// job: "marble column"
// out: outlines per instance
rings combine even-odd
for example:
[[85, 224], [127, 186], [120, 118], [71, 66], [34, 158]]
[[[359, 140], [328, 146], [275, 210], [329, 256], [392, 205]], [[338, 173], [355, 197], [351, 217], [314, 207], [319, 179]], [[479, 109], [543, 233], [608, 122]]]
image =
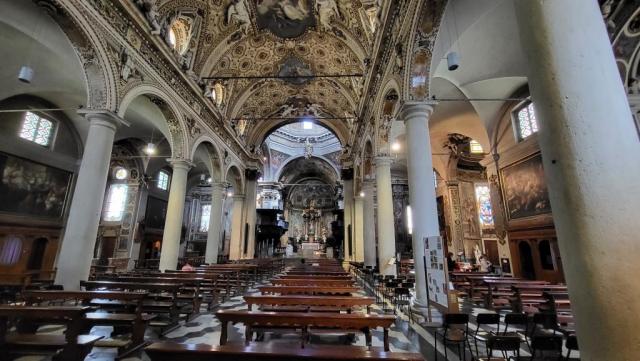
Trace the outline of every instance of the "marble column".
[[425, 267], [424, 238], [436, 236], [440, 236], [439, 230], [434, 179], [431, 148], [428, 121], [433, 111], [432, 104], [425, 102], [420, 103], [405, 103], [402, 109], [401, 116], [405, 123], [407, 140], [407, 163], [409, 190], [409, 199], [412, 211], [413, 223], [412, 241], [416, 281], [416, 295], [414, 303], [415, 307], [428, 307], [427, 290], [427, 284]]
[[207, 241], [205, 253], [205, 263], [217, 263], [218, 253], [222, 231], [222, 219], [223, 205], [224, 201], [223, 196], [226, 188], [224, 183], [211, 183], [211, 208], [209, 224], [209, 228], [207, 236]]
[[172, 168], [170, 190], [162, 242], [159, 268], [161, 271], [168, 270], [173, 270], [177, 269], [182, 228], [188, 173], [193, 164], [185, 159], [173, 158], [168, 160]]
[[363, 212], [363, 198], [358, 194], [356, 194], [353, 199], [354, 200], [353, 207], [353, 213], [354, 247], [354, 260], [357, 262], [364, 262], [364, 238], [363, 231], [364, 233]]
[[375, 210], [374, 195], [375, 191], [373, 181], [371, 180], [365, 180], [362, 187], [363, 195], [363, 226], [364, 230], [363, 234], [364, 240], [364, 258], [365, 266], [376, 267], [376, 252], [375, 229]]
[[376, 157], [375, 161], [376, 173], [377, 224], [378, 254], [380, 273], [386, 275], [396, 275], [396, 266], [394, 261], [396, 256], [393, 202], [390, 165], [392, 164], [392, 158], [388, 157]]
[[538, 137], [564, 271], [570, 295], [582, 360], [634, 360], [640, 353], [640, 334], [637, 329], [640, 319], [640, 282], [635, 278], [640, 272], [639, 222], [637, 218], [640, 213], [640, 166], [640, 142], [600, 10], [596, 1], [570, 0], [557, 1], [519, 0], [515, 4], [521, 40], [528, 64], [528, 80], [539, 124]]
[[[353, 211], [353, 196], [354, 198], [353, 189], [354, 191], [353, 182], [353, 168], [342, 169], [343, 190], [344, 208], [343, 214], [344, 226], [343, 260], [346, 262], [352, 260], [353, 254], [353, 250], [352, 248], [354, 243], [353, 232], [353, 223], [352, 219]], [[351, 242], [348, 241], [351, 237]], [[349, 232], [351, 227], [351, 233]]]
[[245, 174], [246, 184], [245, 189], [246, 201], [244, 205], [245, 207], [245, 221], [249, 224], [248, 231], [248, 241], [246, 251], [243, 246], [242, 253], [243, 253], [242, 258], [246, 258], [250, 259], [254, 258], [256, 242], [255, 235], [256, 237], [256, 227], [257, 213], [256, 209], [257, 187], [257, 180], [260, 175], [257, 169], [246, 169]]
[[128, 127], [128, 123], [109, 111], [80, 111], [90, 123], [82, 160], [78, 173], [76, 184], [64, 234], [61, 248], [57, 263], [56, 283], [63, 285], [66, 290], [79, 289], [79, 281], [88, 279], [102, 210], [114, 136], [118, 127], [123, 125]]
[[244, 230], [243, 213], [245, 197], [244, 195], [233, 195], [232, 217], [230, 241], [229, 258], [231, 260], [237, 260], [242, 259], [244, 242], [243, 236], [244, 234]]

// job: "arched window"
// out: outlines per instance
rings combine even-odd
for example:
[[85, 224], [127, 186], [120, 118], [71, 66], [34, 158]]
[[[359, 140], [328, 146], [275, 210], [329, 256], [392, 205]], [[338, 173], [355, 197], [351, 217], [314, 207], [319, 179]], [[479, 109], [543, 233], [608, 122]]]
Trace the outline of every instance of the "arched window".
[[128, 184], [116, 183], [118, 184], [111, 184], [108, 194], [104, 212], [103, 220], [109, 222], [118, 222], [122, 220], [126, 205], [127, 196], [128, 190]]
[[158, 173], [157, 184], [157, 188], [167, 191], [169, 187], [169, 174], [165, 171], [161, 171]]
[[19, 137], [45, 147], [49, 146], [52, 140], [54, 132], [54, 123], [31, 112], [26, 112], [23, 121], [22, 126], [19, 133]]
[[0, 265], [5, 266], [12, 266], [16, 264], [19, 260], [21, 255], [22, 249], [22, 239], [14, 235], [10, 235], [5, 238], [4, 242], [0, 251]]
[[538, 247], [542, 268], [546, 270], [555, 270], [550, 242], [547, 240], [543, 240], [539, 242]]
[[199, 231], [202, 232], [208, 232], [209, 228], [209, 224], [211, 211], [211, 205], [209, 204], [205, 204], [207, 205], [202, 205], [201, 209], [201, 213]]
[[518, 140], [521, 141], [538, 132], [539, 129], [536, 116], [534, 107], [532, 101], [527, 101], [516, 107], [513, 113], [514, 123], [514, 127], [516, 130]]

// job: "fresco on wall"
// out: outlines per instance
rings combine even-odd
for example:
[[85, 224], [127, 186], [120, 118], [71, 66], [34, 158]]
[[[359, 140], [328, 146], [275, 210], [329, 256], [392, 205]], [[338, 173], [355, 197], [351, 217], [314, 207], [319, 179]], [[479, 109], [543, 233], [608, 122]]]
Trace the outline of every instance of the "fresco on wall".
[[501, 172], [503, 192], [507, 213], [510, 220], [534, 216], [551, 212], [551, 208], [546, 184], [544, 174], [541, 155], [537, 154], [516, 164], [503, 168]]
[[39, 217], [60, 219], [63, 215], [72, 173], [51, 167], [7, 154], [0, 152], [0, 212]]
[[276, 35], [283, 38], [294, 38], [303, 34], [309, 26], [315, 25], [314, 13], [311, 4], [311, 0], [256, 0], [256, 7], [257, 13], [256, 22], [259, 29], [267, 29]]
[[470, 182], [459, 182], [460, 194], [460, 202], [462, 210], [463, 222], [464, 238], [472, 238], [476, 239], [480, 238], [480, 228], [478, 214], [476, 206], [474, 183]]

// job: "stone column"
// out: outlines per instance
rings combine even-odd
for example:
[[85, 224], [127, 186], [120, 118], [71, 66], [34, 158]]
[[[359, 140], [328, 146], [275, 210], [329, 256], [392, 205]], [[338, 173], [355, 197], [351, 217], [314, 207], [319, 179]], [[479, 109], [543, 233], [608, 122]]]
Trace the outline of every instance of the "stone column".
[[[343, 216], [344, 220], [344, 236], [343, 255], [343, 259], [346, 263], [351, 260], [353, 256], [353, 251], [350, 247], [349, 238], [351, 236], [351, 247], [354, 243], [353, 232], [353, 223], [352, 219], [353, 211], [353, 170], [352, 168], [342, 169], [343, 188], [344, 208]], [[350, 224], [352, 231], [350, 236], [349, 232]]]
[[412, 240], [416, 281], [416, 293], [415, 306], [425, 308], [428, 304], [426, 286], [427, 288], [425, 267], [424, 238], [428, 237], [439, 236], [439, 230], [437, 214], [436, 195], [434, 185], [435, 181], [433, 172], [432, 155], [428, 125], [428, 121], [433, 111], [431, 103], [406, 103], [403, 107], [401, 115], [405, 122], [407, 139], [407, 163], [409, 187], [409, 197], [413, 219], [413, 227]]
[[233, 195], [232, 219], [230, 240], [229, 259], [232, 260], [237, 260], [242, 259], [244, 242], [243, 236], [244, 232], [243, 213], [245, 197], [244, 195]]
[[377, 210], [377, 226], [378, 248], [378, 257], [380, 269], [380, 273], [386, 275], [396, 275], [396, 267], [395, 263], [388, 264], [396, 257], [394, 217], [393, 202], [390, 167], [392, 163], [392, 158], [382, 156], [375, 159], [376, 174]]
[[129, 126], [128, 123], [109, 111], [81, 111], [90, 124], [82, 160], [78, 173], [76, 184], [64, 234], [61, 248], [57, 263], [56, 283], [63, 285], [65, 289], [70, 290], [79, 289], [79, 281], [88, 279], [103, 205], [113, 143], [116, 130], [121, 125]]
[[248, 231], [248, 242], [246, 252], [242, 249], [243, 254], [242, 258], [247, 258], [251, 259], [254, 258], [256, 241], [255, 239], [257, 215], [256, 210], [257, 186], [257, 179], [259, 178], [260, 174], [257, 169], [246, 169], [245, 171], [246, 187], [246, 194], [245, 211], [245, 221], [249, 224]]
[[224, 183], [211, 183], [211, 208], [209, 224], [209, 228], [207, 236], [207, 241], [205, 253], [205, 263], [217, 263], [218, 253], [222, 230], [222, 216], [224, 200], [223, 195], [226, 189]]
[[363, 231], [364, 233], [363, 212], [363, 198], [358, 194], [356, 194], [353, 199], [354, 200], [353, 207], [354, 250], [354, 260], [357, 262], [364, 262], [364, 238]]
[[161, 271], [168, 270], [175, 270], [177, 267], [180, 245], [182, 226], [182, 218], [183, 220], [188, 173], [193, 164], [185, 159], [173, 158], [168, 160], [172, 168], [172, 172], [169, 197], [165, 222], [161, 251], [159, 268]]
[[376, 253], [375, 230], [375, 222], [374, 185], [372, 180], [365, 180], [363, 183], [362, 190], [364, 194], [363, 201], [363, 226], [364, 230], [363, 234], [364, 240], [364, 258], [365, 266], [376, 267]]
[[563, 266], [570, 294], [572, 311], [576, 318], [581, 360], [634, 360], [640, 353], [640, 335], [637, 330], [640, 319], [640, 284], [635, 277], [640, 273], [640, 248], [639, 244], [640, 224], [637, 218], [640, 213], [640, 166], [640, 142], [597, 1], [567, 0], [560, 1], [520, 0], [515, 2], [521, 40], [528, 60], [528, 79], [540, 129], [538, 136]]

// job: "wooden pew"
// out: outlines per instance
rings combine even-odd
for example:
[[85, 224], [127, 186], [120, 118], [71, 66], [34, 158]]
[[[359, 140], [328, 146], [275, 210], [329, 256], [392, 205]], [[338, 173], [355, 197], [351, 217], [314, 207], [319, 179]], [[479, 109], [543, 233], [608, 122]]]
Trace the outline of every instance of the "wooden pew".
[[[370, 311], [370, 307], [376, 300], [371, 297], [347, 296], [314, 296], [298, 295], [290, 296], [258, 295], [254, 296], [246, 295], [244, 299], [248, 306], [250, 312], [254, 305], [263, 306], [284, 306], [284, 310], [291, 309], [297, 311], [308, 311], [315, 312], [321, 310], [325, 310], [333, 312], [344, 310], [351, 312], [352, 308], [357, 307], [366, 307], [367, 313]], [[302, 306], [302, 309], [298, 308], [287, 308], [286, 306]], [[278, 311], [284, 311], [279, 308]]]
[[143, 300], [143, 312], [154, 314], [163, 314], [167, 315], [167, 320], [163, 321], [156, 318], [149, 325], [159, 327], [162, 334], [166, 334], [179, 326], [178, 321], [179, 317], [178, 298], [177, 296], [181, 286], [179, 284], [157, 283], [124, 282], [110, 281], [80, 281], [80, 286], [86, 290], [106, 290], [129, 291], [144, 291], [148, 292], [148, 296]]
[[[92, 308], [79, 306], [69, 307], [45, 307], [23, 306], [10, 306], [2, 305], [0, 309], [0, 360], [10, 360], [10, 354], [25, 354], [29, 355], [46, 353], [54, 354], [53, 361], [83, 361], [94, 345], [103, 336], [81, 335], [85, 314]], [[20, 332], [24, 330], [19, 326], [17, 332], [9, 333], [9, 321], [18, 319], [24, 322], [36, 322], [40, 324], [61, 324], [66, 326], [66, 332], [60, 335], [38, 334], [31, 332]], [[33, 327], [24, 327], [32, 331]]]
[[336, 295], [344, 295], [353, 293], [358, 291], [358, 288], [351, 286], [258, 286], [257, 289], [263, 294], [273, 294], [290, 295], [294, 294], [317, 295], [325, 295], [329, 294]]
[[273, 285], [296, 286], [352, 286], [355, 282], [352, 280], [328, 280], [324, 279], [320, 280], [313, 280], [301, 278], [299, 279], [274, 279], [271, 281]]
[[[89, 332], [93, 326], [113, 326], [115, 330], [123, 327], [131, 330], [131, 341], [118, 347], [118, 357], [124, 357], [134, 352], [145, 345], [144, 336], [146, 328], [154, 316], [142, 313], [143, 300], [147, 296], [146, 292], [95, 291], [28, 291], [22, 295], [28, 305], [42, 305], [60, 302], [68, 303], [69, 301], [99, 308], [108, 312], [90, 312], [85, 314], [85, 325], [82, 332]], [[95, 346], [102, 346], [100, 340]]]
[[389, 352], [389, 335], [388, 330], [395, 321], [395, 316], [391, 315], [316, 313], [282, 312], [229, 311], [228, 311], [224, 310], [216, 312], [216, 316], [220, 321], [222, 326], [220, 340], [220, 346], [227, 343], [228, 323], [243, 323], [246, 329], [245, 336], [245, 344], [249, 343], [253, 337], [253, 329], [271, 329], [275, 328], [302, 329], [301, 346], [304, 348], [309, 332], [314, 328], [333, 329], [348, 332], [360, 332], [365, 333], [366, 345], [371, 347], [371, 330], [379, 327], [383, 328], [383, 335], [384, 350]]
[[190, 344], [182, 344], [167, 342], [158, 342], [149, 346], [144, 350], [152, 361], [173, 361], [177, 360], [200, 361], [239, 361], [295, 361], [299, 360], [312, 361], [324, 361], [328, 360], [349, 361], [374, 360], [409, 361], [424, 361], [419, 353], [397, 352], [389, 352], [376, 348], [370, 348], [355, 346], [314, 346], [301, 349], [287, 348], [280, 345], [260, 344], [243, 345], [233, 344], [218, 346], [200, 344], [196, 345]]
[[288, 275], [306, 276], [311, 275], [326, 275], [343, 276], [347, 276], [351, 275], [347, 272], [343, 271], [335, 271], [329, 270], [325, 271], [321, 270], [316, 271], [312, 270], [304, 271], [295, 271], [291, 270], [293, 271], [285, 271], [285, 274]]
[[530, 314], [540, 312], [547, 306], [548, 301], [544, 296], [544, 291], [558, 291], [567, 292], [567, 287], [564, 285], [544, 284], [530, 283], [518, 283], [511, 286], [514, 293], [513, 297], [511, 299], [512, 310], [515, 312], [524, 312]]
[[503, 278], [505, 279], [485, 279], [481, 282], [486, 286], [487, 290], [481, 292], [484, 302], [484, 307], [491, 309], [495, 309], [510, 308], [510, 300], [514, 294], [511, 286], [530, 284], [538, 284], [543, 285], [549, 283], [545, 281], [540, 281], [513, 279]]
[[317, 274], [309, 275], [295, 275], [285, 274], [278, 276], [278, 279], [299, 279], [322, 280], [352, 280], [353, 278], [350, 274], [345, 275], [315, 275]]

